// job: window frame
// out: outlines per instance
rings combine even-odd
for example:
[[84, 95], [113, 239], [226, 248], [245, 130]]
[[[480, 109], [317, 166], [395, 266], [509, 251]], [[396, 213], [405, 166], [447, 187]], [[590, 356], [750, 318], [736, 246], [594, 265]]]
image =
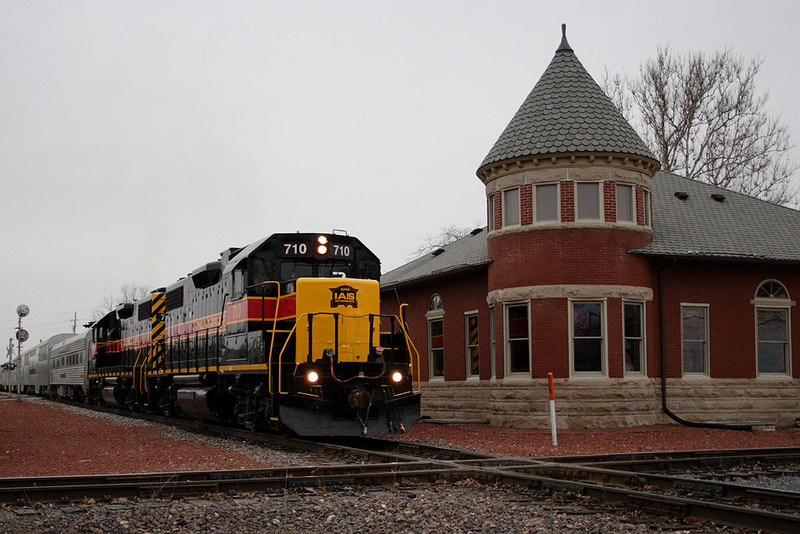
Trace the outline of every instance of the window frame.
[[[792, 374], [791, 315], [791, 308], [794, 304], [786, 287], [781, 281], [769, 279], [761, 282], [756, 289], [754, 300], [754, 329], [756, 377], [761, 378], [791, 378]], [[785, 370], [781, 372], [761, 372], [760, 344], [765, 343], [775, 344], [780, 343], [770, 340], [761, 341], [759, 327], [759, 312], [764, 310], [780, 311], [785, 313], [784, 338], [782, 342], [784, 349], [784, 362]], [[760, 296], [761, 291], [768, 284], [778, 285], [785, 296]]]
[[[646, 324], [646, 303], [642, 301], [623, 300], [622, 305], [622, 321], [623, 365], [623, 371], [625, 376], [638, 377], [647, 377]], [[640, 318], [640, 337], [627, 336], [626, 328], [627, 323], [625, 313], [626, 311], [626, 306], [637, 306], [641, 309]], [[640, 367], [640, 371], [629, 371], [627, 368], [627, 343], [628, 339], [635, 339], [639, 341], [640, 345], [639, 351]]]
[[[710, 356], [711, 352], [710, 347], [710, 305], [707, 303], [680, 303], [680, 310], [681, 336], [681, 371], [682, 377], [699, 378], [710, 378]], [[689, 340], [685, 339], [684, 310], [693, 308], [701, 309], [705, 310], [704, 321], [704, 327], [705, 333], [704, 344], [703, 365], [704, 371], [700, 372], [685, 370], [686, 357], [685, 352], [685, 344], [687, 341], [694, 342], [701, 340]]]
[[[428, 339], [429, 373], [429, 380], [444, 380], [445, 376], [444, 343], [444, 325], [443, 316], [440, 316], [427, 319], [428, 327]], [[433, 338], [434, 336], [432, 327], [434, 323], [441, 323], [441, 333], [442, 343], [441, 348], [434, 348], [433, 343]], [[441, 374], [436, 374], [435, 357], [441, 357]], [[433, 353], [438, 350], [439, 356], [437, 356]]]
[[[512, 227], [517, 227], [521, 225], [521, 187], [514, 187], [502, 191], [501, 197], [501, 205], [502, 209], [501, 220], [501, 228]], [[507, 200], [507, 194], [511, 193], [516, 191], [516, 200], [517, 204], [516, 209], [516, 222], [512, 223], [508, 222], [508, 215], [509, 211], [507, 208], [508, 203]]]
[[[530, 301], [518, 301], [514, 302], [508, 302], [503, 304], [503, 322], [504, 360], [504, 376], [511, 378], [530, 378], [532, 370], [531, 330], [531, 324]], [[511, 339], [509, 335], [509, 308], [525, 307], [527, 316], [527, 338], [515, 338]], [[510, 342], [523, 340], [527, 340], [526, 346], [528, 354], [527, 361], [527, 371], [511, 371]]]
[[487, 210], [488, 214], [487, 221], [487, 232], [491, 232], [495, 230], [495, 220], [494, 215], [495, 201], [495, 197], [494, 193], [490, 193], [487, 198]]
[[644, 225], [648, 227], [652, 227], [651, 193], [649, 189], [643, 189], [643, 219]]
[[[480, 379], [480, 322], [478, 310], [464, 312], [465, 347], [466, 379]], [[471, 340], [470, 319], [474, 319], [476, 323], [477, 337], [474, 344], [470, 344]], [[473, 358], [478, 368], [476, 373], [472, 373]], [[477, 359], [473, 355], [473, 347], [477, 352]]]
[[[616, 183], [615, 187], [616, 207], [615, 205], [616, 215], [616, 222], [623, 224], [637, 224], [636, 211], [636, 194], [634, 186], [630, 184], [620, 183]], [[629, 219], [621, 220], [620, 217], [620, 190], [622, 189], [627, 190], [629, 195], [628, 202], [628, 206], [630, 217]]]
[[[607, 310], [606, 299], [578, 298], [573, 299], [569, 299], [568, 313], [569, 341], [570, 377], [586, 377], [590, 378], [603, 377], [607, 377], [608, 371], [608, 353]], [[601, 321], [600, 330], [600, 363], [601, 369], [598, 371], [577, 371], [575, 368], [575, 339], [594, 339], [598, 336], [581, 336], [576, 338], [575, 334], [574, 315], [574, 306], [577, 304], [596, 304], [600, 304], [600, 317]]]
[[[445, 313], [442, 299], [438, 293], [433, 293], [429, 299], [428, 306], [428, 310], [426, 314], [428, 351], [428, 380], [444, 380], [446, 375], [446, 370], [444, 332], [444, 319]], [[441, 322], [441, 333], [442, 341], [441, 348], [434, 349], [433, 344], [433, 334], [432, 325], [436, 322]], [[435, 370], [434, 351], [441, 351], [441, 375], [435, 374]]]
[[490, 372], [489, 374], [490, 378], [496, 378], [496, 326], [495, 321], [496, 317], [495, 312], [495, 306], [490, 306], [489, 311], [490, 346]]
[[[560, 182], [553, 182], [549, 183], [534, 184], [532, 191], [533, 220], [534, 224], [553, 224], [561, 222], [560, 189]], [[555, 219], [539, 219], [539, 188], [543, 187], [555, 187]]]
[[[575, 182], [575, 192], [574, 196], [575, 200], [575, 221], [585, 221], [589, 222], [596, 221], [603, 221], [604, 214], [603, 203], [603, 193], [602, 182], [590, 181], [592, 182]], [[582, 217], [580, 211], [580, 193], [582, 186], [586, 186], [591, 185], [595, 186], [597, 193], [597, 217]]]

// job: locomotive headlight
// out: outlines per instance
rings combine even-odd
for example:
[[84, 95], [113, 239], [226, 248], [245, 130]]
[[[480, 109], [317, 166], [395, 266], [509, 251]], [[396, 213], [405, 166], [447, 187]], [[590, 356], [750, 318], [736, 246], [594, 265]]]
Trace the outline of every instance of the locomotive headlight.
[[399, 383], [403, 380], [403, 376], [401, 372], [397, 371], [394, 371], [391, 376], [391, 380], [395, 383]]
[[318, 244], [317, 249], [317, 254], [322, 255], [327, 254], [328, 250], [327, 243], [328, 245], [328, 240], [326, 236], [320, 235], [317, 239]]
[[319, 380], [319, 374], [315, 371], [312, 370], [307, 373], [306, 378], [309, 383], [314, 384], [318, 382]]

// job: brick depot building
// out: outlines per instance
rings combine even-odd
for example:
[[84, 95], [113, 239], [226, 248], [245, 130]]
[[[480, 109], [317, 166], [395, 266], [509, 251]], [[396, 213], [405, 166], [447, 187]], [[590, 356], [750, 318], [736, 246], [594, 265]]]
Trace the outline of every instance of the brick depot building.
[[800, 292], [800, 212], [661, 171], [659, 162], [580, 63], [564, 36], [554, 58], [476, 172], [486, 189], [488, 226], [382, 276], [384, 311], [396, 313], [398, 300], [409, 303], [407, 321], [422, 362], [423, 416], [481, 420], [496, 426], [543, 427], [549, 425], [548, 372], [554, 374], [558, 425], [571, 428], [657, 424], [679, 419], [691, 421], [761, 421], [787, 425], [800, 416], [800, 321], [793, 317]]

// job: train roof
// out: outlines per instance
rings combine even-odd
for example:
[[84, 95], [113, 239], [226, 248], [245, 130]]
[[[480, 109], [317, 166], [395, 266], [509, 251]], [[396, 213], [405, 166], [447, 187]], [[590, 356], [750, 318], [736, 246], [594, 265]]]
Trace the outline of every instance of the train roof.
[[61, 341], [73, 335], [72, 333], [61, 333], [41, 341], [32, 347], [22, 351], [22, 355], [30, 354], [42, 348], [52, 348], [56, 344]]
[[308, 237], [324, 235], [333, 239], [346, 239], [357, 244], [365, 250], [372, 254], [372, 252], [357, 238], [352, 236], [332, 233], [324, 233], [298, 232], [296, 233], [278, 233], [270, 235], [248, 245], [241, 249], [229, 249], [221, 254], [223, 261], [225, 258], [225, 252], [230, 252], [231, 256], [225, 265], [223, 273], [228, 274], [235, 269], [238, 264], [263, 247], [269, 241], [283, 238], [302, 237]]
[[75, 342], [84, 340], [87, 336], [91, 334], [91, 330], [85, 330], [87, 331], [77, 334], [69, 334], [69, 337], [60, 340], [53, 345], [52, 348], [53, 350], [64, 347], [70, 344]]

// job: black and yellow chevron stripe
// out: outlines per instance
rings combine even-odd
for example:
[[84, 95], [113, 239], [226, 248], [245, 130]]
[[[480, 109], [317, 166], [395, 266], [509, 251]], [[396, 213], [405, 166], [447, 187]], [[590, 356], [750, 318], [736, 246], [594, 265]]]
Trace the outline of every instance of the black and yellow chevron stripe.
[[164, 350], [165, 330], [165, 292], [153, 292], [151, 304], [151, 338], [149, 359], [148, 360], [150, 369], [156, 369], [162, 362]]

